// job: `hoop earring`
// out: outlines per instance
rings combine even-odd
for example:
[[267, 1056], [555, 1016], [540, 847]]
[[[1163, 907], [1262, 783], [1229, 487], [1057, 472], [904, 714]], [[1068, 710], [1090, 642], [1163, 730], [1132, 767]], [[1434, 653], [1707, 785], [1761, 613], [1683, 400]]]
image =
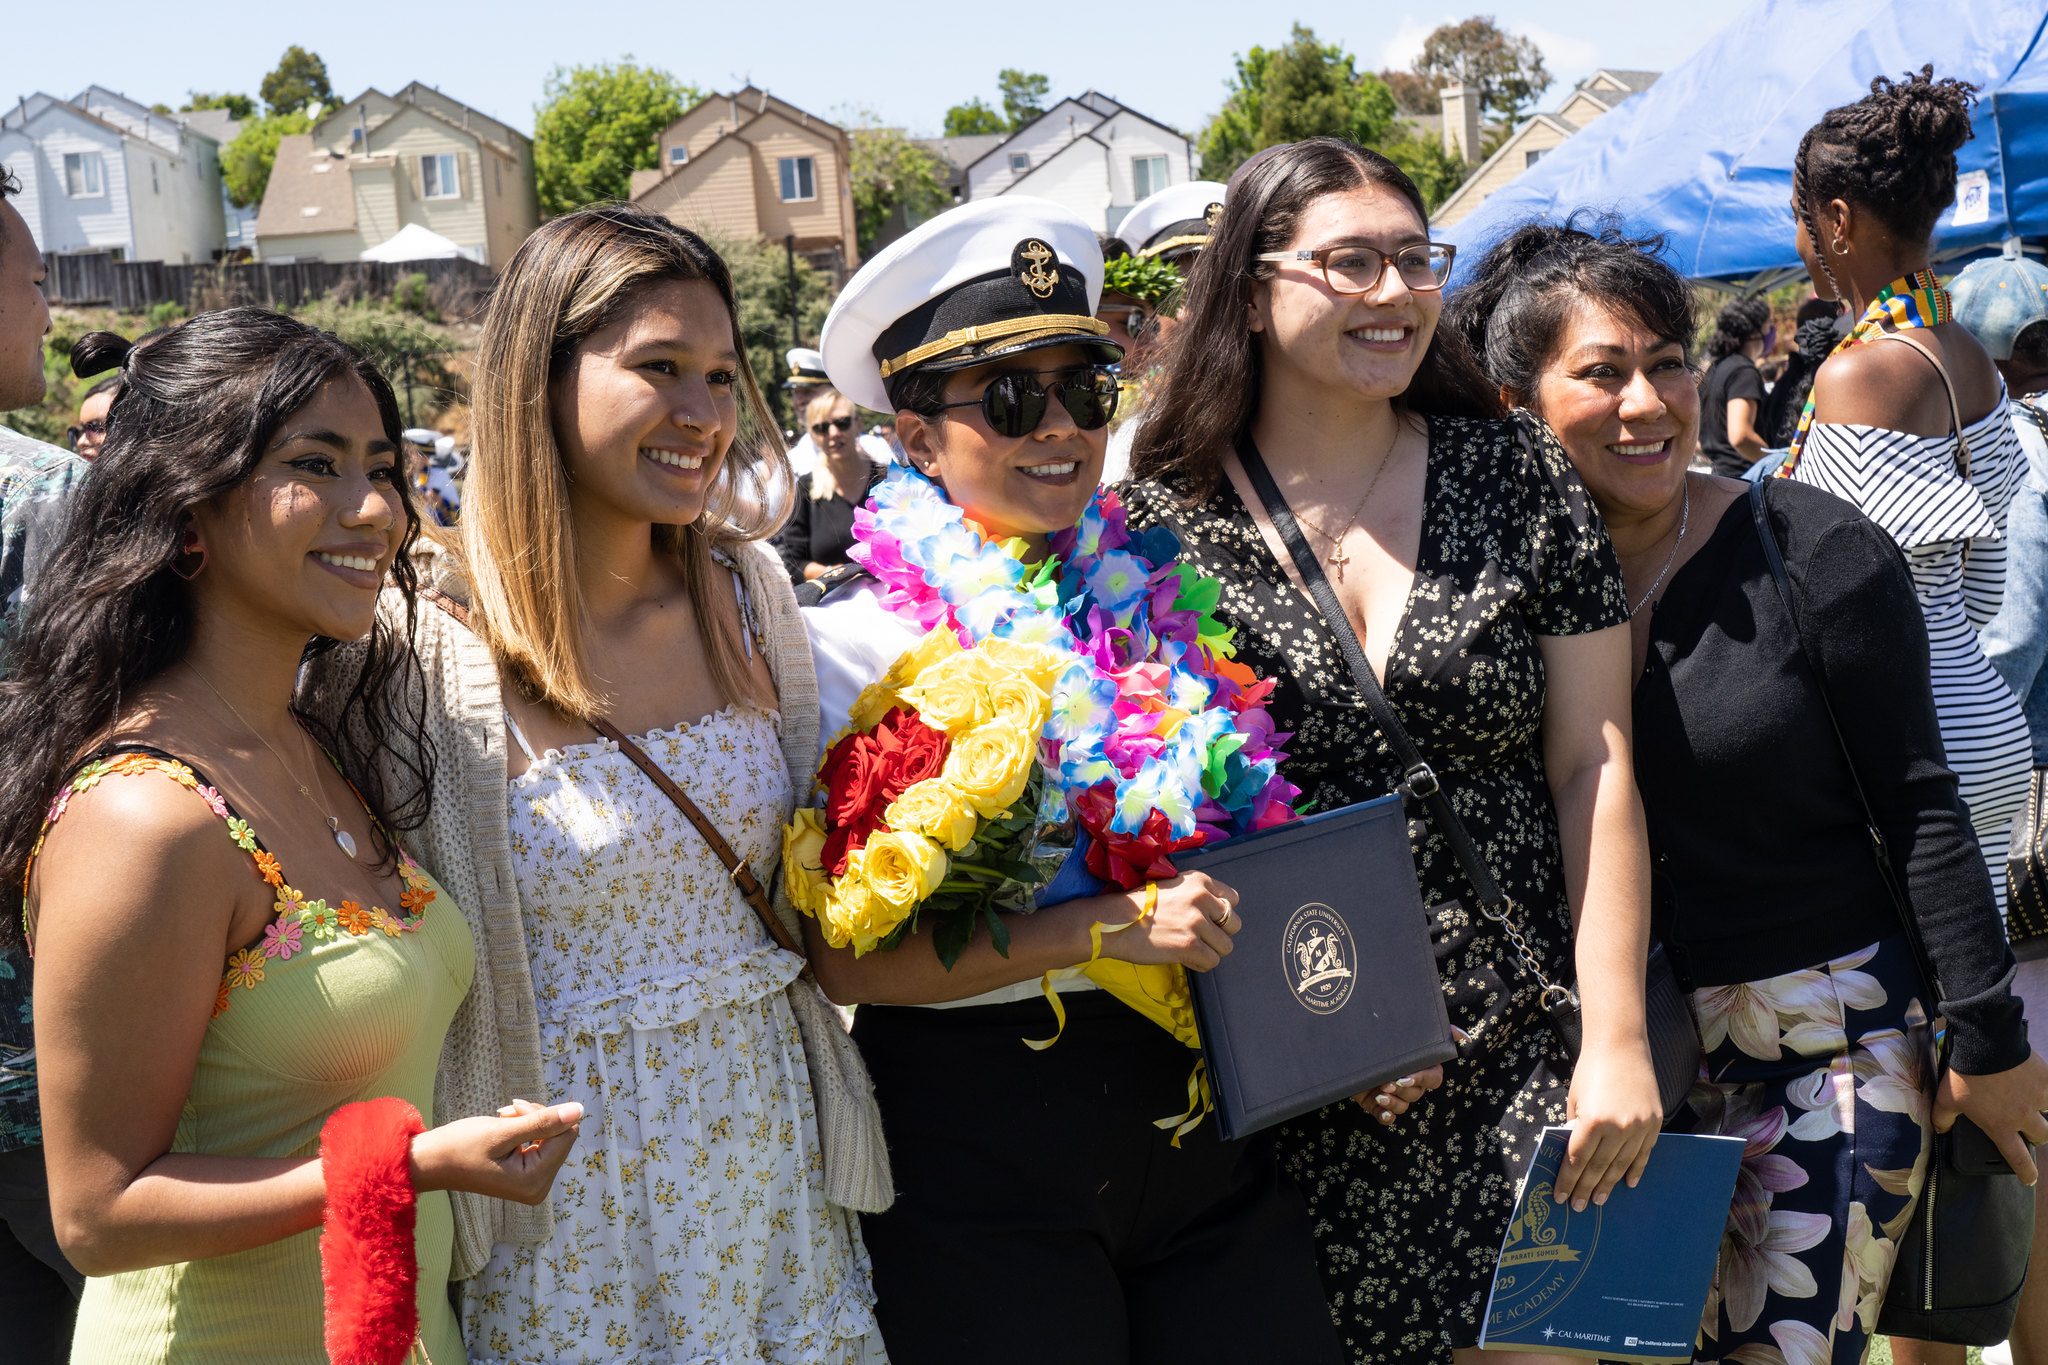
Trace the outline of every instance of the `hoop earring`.
[[207, 553], [196, 532], [191, 529], [186, 529], [179, 554], [172, 560], [170, 566], [173, 572], [186, 581], [194, 580], [206, 565]]

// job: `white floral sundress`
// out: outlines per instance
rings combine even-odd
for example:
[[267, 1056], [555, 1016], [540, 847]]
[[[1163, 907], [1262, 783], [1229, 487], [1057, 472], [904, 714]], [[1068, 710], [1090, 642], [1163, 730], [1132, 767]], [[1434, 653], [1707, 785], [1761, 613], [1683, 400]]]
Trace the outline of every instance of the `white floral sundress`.
[[[542, 1246], [500, 1245], [464, 1299], [470, 1361], [609, 1365], [806, 1365], [883, 1360], [858, 1219], [824, 1200], [822, 1155], [801, 1040], [784, 992], [801, 962], [775, 946], [709, 847], [663, 794], [608, 741], [548, 751], [509, 784], [510, 833], [538, 1007], [545, 1099], [586, 1105], [582, 1134], [554, 1185], [554, 1235]], [[694, 725], [641, 737], [642, 749], [684, 787], [736, 850], [758, 870], [775, 867], [791, 793], [774, 714], [732, 706]]]

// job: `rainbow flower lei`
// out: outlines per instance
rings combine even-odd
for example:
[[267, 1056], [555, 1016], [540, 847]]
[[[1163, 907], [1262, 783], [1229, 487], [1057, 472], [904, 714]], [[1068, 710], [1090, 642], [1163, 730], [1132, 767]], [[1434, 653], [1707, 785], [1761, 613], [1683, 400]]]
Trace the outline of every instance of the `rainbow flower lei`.
[[1290, 820], [1299, 791], [1278, 774], [1282, 741], [1263, 705], [1273, 685], [1232, 660], [1231, 633], [1214, 620], [1221, 586], [1179, 562], [1182, 546], [1170, 530], [1156, 527], [1134, 535], [1115, 492], [1099, 488], [1076, 526], [1053, 536], [1051, 558], [1027, 566], [1023, 541], [991, 542], [925, 475], [899, 464], [855, 513], [852, 558], [882, 583], [884, 608], [925, 630], [949, 624], [966, 650], [989, 638], [1048, 647], [1068, 659], [1050, 689], [1052, 706], [1040, 740], [1044, 771], [1090, 838], [1103, 845], [1087, 858], [1095, 879], [1129, 888], [1173, 871], [1167, 855]]

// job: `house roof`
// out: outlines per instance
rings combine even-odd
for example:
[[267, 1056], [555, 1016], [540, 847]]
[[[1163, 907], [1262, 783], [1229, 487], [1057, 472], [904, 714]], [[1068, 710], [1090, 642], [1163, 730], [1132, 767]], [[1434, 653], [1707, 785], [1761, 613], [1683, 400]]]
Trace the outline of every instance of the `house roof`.
[[175, 116], [183, 126], [224, 146], [234, 140], [241, 130], [241, 123], [233, 118], [229, 110], [222, 109], [186, 111]]
[[430, 90], [437, 96], [503, 129], [513, 137], [530, 144], [531, 140], [507, 123], [446, 94], [437, 87], [415, 80], [404, 87], [393, 98], [405, 103], [417, 103], [406, 99], [407, 93], [415, 89]]
[[[1077, 137], [1089, 135], [1104, 122], [1121, 115], [1129, 115], [1185, 141], [1190, 141], [1184, 133], [1122, 103], [1114, 98], [1091, 88], [1078, 96], [1063, 97], [1032, 120], [1007, 135], [977, 135], [976, 140], [982, 137], [993, 137], [995, 141], [968, 161], [957, 163], [963, 180], [967, 171], [999, 152], [1004, 144], [1020, 136], [1067, 105], [1072, 105], [1093, 116], [1095, 121], [1084, 127], [1077, 127]], [[1110, 107], [1106, 111], [1095, 106], [1091, 101], [1098, 101]], [[946, 140], [956, 144], [967, 142], [966, 137]], [[932, 146], [932, 140], [926, 140], [922, 145]]]
[[1547, 126], [1568, 138], [1578, 131], [1578, 126], [1552, 113], [1536, 113], [1514, 128], [1492, 155], [1472, 171], [1454, 192], [1431, 215], [1432, 222], [1462, 200], [1469, 190], [1483, 179], [1485, 173], [1504, 157], [1509, 156], [1538, 124]]
[[[467, 127], [430, 105], [386, 94], [374, 87], [368, 87], [353, 99], [337, 106], [314, 125], [316, 135], [338, 117], [344, 120], [343, 126], [355, 126], [346, 119], [371, 95], [390, 101], [397, 107], [386, 113], [363, 120], [370, 132], [374, 133], [407, 110], [417, 111], [432, 118], [513, 160], [518, 160], [517, 151], [491, 137], [481, 128]], [[411, 82], [400, 94], [419, 86], [420, 82]]]
[[1639, 93], [1647, 89], [1658, 80], [1662, 72], [1603, 68], [1596, 71], [1579, 85], [1578, 89], [1584, 89], [1592, 80], [1604, 76], [1627, 88], [1632, 93]]
[[919, 146], [931, 152], [946, 162], [956, 176], [968, 166], [1008, 139], [1010, 135], [1006, 133], [963, 135], [951, 137], [912, 140]]
[[317, 145], [312, 134], [296, 134], [282, 137], [255, 227], [257, 238], [351, 231], [355, 225], [351, 162], [365, 159], [341, 157]]
[[125, 139], [163, 150], [160, 145], [71, 101], [62, 100], [42, 92], [17, 102], [14, 108], [0, 111], [0, 129], [26, 129], [27, 123], [53, 110], [60, 110]]

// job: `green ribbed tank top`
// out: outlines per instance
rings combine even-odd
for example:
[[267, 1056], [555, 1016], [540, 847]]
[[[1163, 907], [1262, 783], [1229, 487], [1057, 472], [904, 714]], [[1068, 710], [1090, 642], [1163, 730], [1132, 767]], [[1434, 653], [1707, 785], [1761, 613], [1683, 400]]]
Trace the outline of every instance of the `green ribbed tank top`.
[[[444, 1035], [475, 974], [474, 944], [462, 913], [423, 870], [408, 866], [406, 901], [396, 912], [305, 899], [261, 856], [258, 866], [278, 889], [280, 913], [258, 944], [231, 957], [171, 1148], [180, 1153], [289, 1158], [316, 1156], [325, 1119], [344, 1104], [382, 1096], [404, 1097], [432, 1126], [434, 1080]], [[317, 1228], [249, 1251], [87, 1280], [70, 1356], [74, 1365], [327, 1365]], [[421, 1340], [435, 1365], [463, 1365], [464, 1347], [446, 1292], [454, 1229], [446, 1193], [430, 1191], [418, 1198], [416, 1233]], [[229, 835], [253, 854], [261, 853], [253, 835], [187, 767], [158, 754], [130, 752], [80, 769], [71, 788], [117, 774], [160, 772], [192, 788], [229, 822]]]

